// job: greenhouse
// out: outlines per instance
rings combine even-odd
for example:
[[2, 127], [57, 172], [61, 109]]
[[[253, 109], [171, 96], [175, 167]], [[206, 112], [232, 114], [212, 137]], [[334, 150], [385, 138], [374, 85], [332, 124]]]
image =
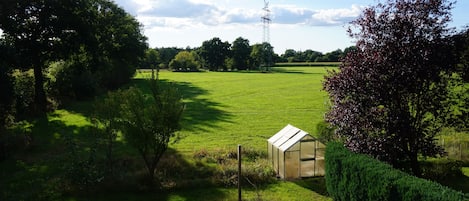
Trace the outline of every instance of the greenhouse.
[[271, 161], [275, 171], [276, 171], [278, 177], [285, 179], [292, 179], [308, 177], [324, 176], [325, 172], [325, 164], [324, 157], [325, 145], [320, 142], [304, 131], [289, 124], [267, 140], [268, 142], [268, 156]]

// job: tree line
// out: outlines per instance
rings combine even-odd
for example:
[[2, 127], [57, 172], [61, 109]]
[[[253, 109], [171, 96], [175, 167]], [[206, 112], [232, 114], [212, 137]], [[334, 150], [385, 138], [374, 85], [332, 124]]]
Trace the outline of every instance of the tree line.
[[201, 69], [206, 69], [212, 71], [243, 70], [267, 70], [267, 68], [272, 66], [276, 63], [285, 62], [337, 62], [356, 47], [348, 47], [343, 50], [339, 49], [324, 54], [310, 49], [303, 51], [296, 51], [292, 49], [287, 49], [283, 54], [279, 55], [273, 51], [274, 47], [268, 43], [255, 44], [251, 45], [248, 39], [239, 37], [230, 44], [227, 40], [223, 42], [219, 37], [215, 37], [209, 40], [204, 41], [200, 47], [192, 48], [189, 47], [185, 48], [167, 47], [148, 49], [144, 58], [140, 66], [142, 68], [146, 68], [150, 67], [162, 69], [170, 69], [176, 71], [198, 71]]

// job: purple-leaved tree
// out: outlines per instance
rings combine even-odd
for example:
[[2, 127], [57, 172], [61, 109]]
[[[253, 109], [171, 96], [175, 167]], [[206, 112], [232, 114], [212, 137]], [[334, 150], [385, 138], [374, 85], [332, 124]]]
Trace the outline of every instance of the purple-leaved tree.
[[449, 39], [451, 32], [447, 25], [451, 18], [450, 13], [453, 3], [443, 0], [388, 0], [385, 2], [365, 9], [359, 18], [352, 22], [348, 32], [351, 37], [356, 39], [357, 50], [350, 53], [345, 57], [338, 71], [334, 71], [327, 75], [324, 84], [324, 89], [329, 93], [332, 105], [326, 116], [328, 122], [337, 127], [336, 134], [344, 140], [346, 147], [355, 152], [367, 154], [391, 164], [395, 167], [420, 175], [420, 169], [418, 161], [419, 156], [435, 157], [444, 154], [444, 150], [435, 143], [435, 136], [439, 131], [444, 122], [445, 108], [443, 103], [447, 95], [446, 86], [446, 79], [454, 66]]

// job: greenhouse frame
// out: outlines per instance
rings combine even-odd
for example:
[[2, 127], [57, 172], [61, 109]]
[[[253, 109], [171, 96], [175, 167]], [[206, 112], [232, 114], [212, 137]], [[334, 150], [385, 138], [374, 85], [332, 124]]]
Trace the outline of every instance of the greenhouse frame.
[[285, 179], [292, 179], [309, 177], [324, 176], [325, 172], [325, 163], [324, 159], [325, 145], [320, 142], [308, 133], [289, 124], [277, 133], [267, 140], [268, 144], [268, 156], [278, 177]]

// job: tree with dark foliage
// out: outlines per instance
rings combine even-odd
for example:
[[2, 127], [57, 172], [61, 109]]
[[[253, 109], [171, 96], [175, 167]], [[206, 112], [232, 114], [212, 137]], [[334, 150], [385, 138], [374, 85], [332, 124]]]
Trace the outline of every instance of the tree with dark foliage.
[[201, 48], [201, 55], [205, 60], [205, 61], [208, 66], [209, 70], [214, 71], [218, 71], [221, 67], [226, 72], [227, 68], [225, 64], [225, 61], [228, 57], [230, 53], [230, 48], [231, 44], [228, 42], [223, 42], [218, 38], [216, 37], [212, 39], [207, 41], [204, 41]]
[[248, 63], [251, 51], [251, 47], [248, 40], [241, 37], [238, 37], [233, 43], [232, 48], [233, 68], [240, 70], [244, 70], [248, 69]]
[[19, 1], [13, 2], [7, 1], [0, 3], [0, 27], [3, 31], [6, 39], [13, 44], [17, 49], [24, 67], [34, 69], [35, 85], [34, 83], [35, 95], [35, 111], [41, 113], [46, 111], [46, 94], [43, 86], [44, 82], [43, 70], [47, 62], [55, 60], [71, 49], [72, 42], [76, 40], [77, 35], [76, 23], [72, 20], [79, 17], [76, 8], [83, 2], [77, 2], [53, 0], [50, 1], [38, 0], [32, 1]]
[[393, 165], [394, 167], [410, 171], [415, 175], [420, 175], [420, 169], [418, 161], [418, 156], [433, 157], [444, 154], [444, 150], [435, 144], [435, 137], [443, 124], [445, 112], [443, 102], [447, 94], [445, 77], [454, 66], [454, 58], [451, 58], [448, 37], [451, 31], [447, 27], [453, 3], [442, 0], [389, 0], [384, 4], [380, 4], [365, 9], [360, 17], [352, 23], [352, 27], [348, 29], [349, 35], [357, 40], [356, 50], [349, 53], [344, 59], [339, 71], [331, 72], [326, 78], [324, 85], [325, 90], [329, 93], [332, 104], [331, 110], [327, 113], [326, 118], [328, 122], [337, 127], [336, 134], [344, 140], [346, 147], [355, 152], [367, 154]]

